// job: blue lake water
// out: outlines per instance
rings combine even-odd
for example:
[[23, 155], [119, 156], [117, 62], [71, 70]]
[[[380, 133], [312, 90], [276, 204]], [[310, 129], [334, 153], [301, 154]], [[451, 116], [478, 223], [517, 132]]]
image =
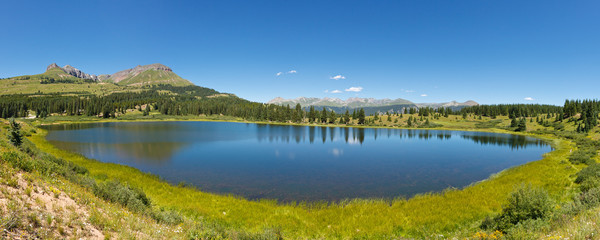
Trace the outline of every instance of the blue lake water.
[[87, 157], [101, 161], [126, 165], [154, 174], [174, 184], [184, 182], [195, 186], [203, 191], [238, 195], [251, 199], [268, 198], [283, 201], [335, 201], [348, 198], [383, 198], [410, 197], [418, 193], [435, 192], [448, 188], [461, 188], [510, 167], [541, 159], [544, 153], [551, 151], [551, 147], [539, 139], [517, 135], [460, 131], [379, 129], [290, 126], [219, 122], [119, 122], [111, 123], [72, 124], [47, 126], [48, 131], [47, 140], [59, 148], [80, 153]]

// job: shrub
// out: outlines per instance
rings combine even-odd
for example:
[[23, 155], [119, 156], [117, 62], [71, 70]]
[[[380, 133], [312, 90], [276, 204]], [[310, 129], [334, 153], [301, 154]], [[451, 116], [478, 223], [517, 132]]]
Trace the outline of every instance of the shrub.
[[593, 188], [588, 190], [588, 191], [581, 194], [578, 199], [583, 206], [587, 209], [593, 208], [600, 205], [600, 188], [596, 187], [598, 188]]
[[25, 155], [20, 152], [11, 151], [9, 152], [3, 152], [1, 156], [3, 161], [5, 161], [9, 163], [14, 167], [20, 169], [24, 171], [29, 172], [33, 171], [34, 167], [34, 163]]
[[506, 234], [503, 238], [509, 240], [513, 239], [517, 240], [528, 239], [539, 239], [540, 231], [549, 228], [549, 224], [542, 219], [528, 219], [518, 223], [513, 227], [507, 230]]
[[93, 191], [95, 195], [106, 200], [120, 204], [125, 207], [135, 212], [144, 213], [147, 211], [150, 205], [150, 201], [143, 191], [124, 185], [122, 185], [119, 181], [113, 180], [104, 183], [100, 183], [93, 186]]
[[547, 193], [547, 192], [540, 188], [535, 188], [530, 185], [521, 185], [512, 192], [508, 200], [508, 204], [503, 207], [501, 214], [496, 217], [491, 221], [484, 221], [481, 226], [489, 228], [492, 227], [504, 232], [510, 229], [519, 223], [530, 220], [546, 219], [551, 215], [553, 202]]
[[595, 149], [591, 148], [586, 148], [582, 149], [579, 149], [572, 153], [569, 157], [569, 161], [570, 161], [575, 164], [579, 164], [583, 163], [589, 165], [593, 164], [596, 162], [592, 159], [596, 153]]
[[590, 178], [581, 182], [579, 187], [582, 192], [586, 192], [592, 189], [600, 187], [600, 178]]
[[586, 181], [588, 181], [592, 179], [596, 179], [600, 178], [600, 164], [596, 163], [584, 168], [580, 171], [577, 173], [577, 177], [574, 182], [580, 184]]
[[183, 218], [176, 212], [171, 210], [168, 210], [160, 209], [160, 211], [154, 211], [151, 213], [151, 217], [157, 221], [159, 223], [164, 223], [174, 225], [176, 225], [183, 222]]

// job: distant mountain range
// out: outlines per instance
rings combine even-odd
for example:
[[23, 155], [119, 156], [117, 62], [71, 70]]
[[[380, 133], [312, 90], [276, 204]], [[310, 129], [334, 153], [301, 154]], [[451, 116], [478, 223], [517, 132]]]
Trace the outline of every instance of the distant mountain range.
[[134, 86], [161, 84], [167, 84], [175, 86], [184, 86], [193, 85], [191, 82], [182, 78], [173, 72], [172, 69], [164, 65], [158, 63], [136, 67], [131, 69], [124, 70], [113, 74], [91, 75], [69, 65], [65, 65], [64, 67], [59, 67], [55, 62], [47, 67], [46, 72], [42, 74], [35, 75], [33, 76], [49, 78], [56, 80], [65, 80], [76, 81], [77, 79], [81, 79], [98, 82], [107, 82], [114, 83], [119, 85]]
[[[41, 84], [60, 83], [112, 83], [121, 86], [122, 88], [139, 87], [161, 84], [176, 86], [194, 86], [194, 84], [174, 73], [172, 69], [164, 65], [158, 63], [140, 66], [110, 74], [92, 75], [69, 65], [62, 67], [53, 62], [46, 68], [46, 72], [41, 74], [13, 77], [7, 79], [19, 80], [40, 81]], [[358, 108], [363, 108], [367, 114], [390, 112], [398, 112], [402, 111], [406, 108], [423, 107], [430, 107], [435, 108], [448, 107], [454, 110], [458, 110], [465, 107], [479, 105], [476, 101], [468, 101], [461, 103], [455, 101], [440, 103], [415, 103], [402, 98], [392, 99], [358, 98], [355, 97], [344, 100], [337, 98], [313, 98], [301, 97], [294, 99], [285, 99], [278, 97], [268, 102], [269, 104], [286, 105], [293, 107], [298, 103], [305, 109], [311, 106], [321, 109], [324, 107], [339, 113], [349, 110], [351, 111]], [[212, 94], [218, 94], [220, 93], [210, 89]], [[235, 96], [231, 94], [223, 94], [229, 96]], [[23, 92], [22, 88], [19, 93]]]
[[303, 108], [307, 108], [313, 106], [319, 109], [325, 107], [326, 109], [333, 110], [339, 113], [347, 110], [351, 111], [358, 108], [363, 108], [366, 114], [372, 114], [378, 112], [399, 112], [406, 108], [431, 107], [433, 108], [448, 107], [454, 110], [458, 110], [465, 107], [479, 105], [477, 102], [470, 100], [463, 103], [454, 101], [441, 103], [414, 103], [408, 100], [400, 98], [394, 99], [355, 98], [349, 98], [345, 100], [342, 100], [338, 98], [313, 98], [301, 97], [294, 99], [286, 99], [278, 97], [269, 101], [268, 104], [287, 105], [293, 107], [297, 104], [300, 104]]

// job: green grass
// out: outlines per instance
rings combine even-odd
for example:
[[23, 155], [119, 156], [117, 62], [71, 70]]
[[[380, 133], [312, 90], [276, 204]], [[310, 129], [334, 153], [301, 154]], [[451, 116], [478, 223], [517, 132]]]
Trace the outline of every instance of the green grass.
[[[102, 178], [116, 179], [141, 189], [159, 206], [171, 209], [176, 209], [191, 217], [199, 217], [222, 223], [231, 227], [245, 229], [252, 232], [262, 232], [268, 229], [280, 229], [284, 236], [294, 238], [345, 238], [355, 236], [363, 236], [384, 238], [395, 236], [433, 237], [438, 234], [467, 235], [477, 231], [478, 223], [485, 217], [499, 212], [507, 197], [515, 186], [526, 183], [542, 187], [554, 198], [560, 201], [565, 201], [573, 190], [573, 175], [580, 167], [565, 161], [573, 147], [573, 143], [548, 136], [539, 136], [551, 142], [555, 150], [545, 155], [543, 159], [505, 170], [485, 180], [462, 189], [450, 189], [440, 193], [422, 194], [407, 200], [401, 199], [390, 201], [374, 199], [360, 199], [350, 200], [337, 204], [320, 203], [280, 204], [270, 200], [250, 201], [237, 197], [205, 193], [192, 188], [172, 186], [157, 177], [127, 166], [98, 162], [73, 153], [57, 149], [45, 140], [43, 130], [29, 138], [42, 150], [58, 157], [63, 158], [89, 169], [91, 175]], [[432, 121], [443, 125], [442, 129], [477, 130], [478, 120], [470, 119], [466, 120], [451, 118]], [[486, 129], [486, 131], [507, 132], [500, 129]], [[507, 119], [502, 119], [500, 125], [507, 123]]]
[[[144, 91], [138, 87], [121, 86], [110, 83], [87, 83], [82, 79], [70, 75], [58, 68], [53, 68], [41, 74], [21, 76], [0, 80], [0, 95], [19, 94], [29, 94], [33, 95], [38, 94], [49, 94], [72, 95], [95, 95], [102, 96], [118, 92], [129, 92]], [[51, 78], [59, 80], [70, 80], [74, 83], [63, 83], [41, 84], [42, 78]]]
[[28, 80], [1, 79], [0, 82], [0, 95], [19, 94], [28, 94], [32, 95], [39, 94], [54, 94], [54, 93], [62, 95], [78, 95], [87, 94], [102, 96], [116, 92], [137, 91], [142, 91], [144, 90], [132, 87], [120, 86], [108, 83], [63, 83], [41, 84], [39, 80], [32, 79]]
[[136, 86], [158, 84], [169, 84], [175, 86], [181, 86], [194, 85], [190, 82], [182, 78], [173, 72], [152, 70], [147, 70], [137, 75], [129, 77], [117, 83], [119, 85], [132, 85]]

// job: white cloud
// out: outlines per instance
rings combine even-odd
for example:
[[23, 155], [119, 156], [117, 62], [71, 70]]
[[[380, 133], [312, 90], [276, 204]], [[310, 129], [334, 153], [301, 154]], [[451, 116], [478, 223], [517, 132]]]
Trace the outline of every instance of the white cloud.
[[532, 101], [535, 100], [531, 97], [525, 97], [524, 100], [528, 101]]
[[343, 153], [343, 149], [339, 149], [335, 148], [331, 150], [330, 149], [331, 154], [335, 156], [335, 157], [339, 157], [339, 156], [343, 155], [344, 151]]
[[413, 90], [405, 90], [406, 93], [412, 93], [416, 91]]
[[297, 73], [297, 71], [295, 70], [291, 70], [286, 73], [292, 74], [293, 73]]
[[421, 94], [420, 96], [423, 97], [427, 97], [429, 95], [425, 94]]
[[351, 87], [347, 89], [345, 89], [345, 91], [350, 92], [361, 92], [363, 89], [363, 87]]
[[328, 90], [324, 90], [324, 93], [328, 93], [330, 91]]
[[279, 76], [283, 74], [282, 72], [278, 72], [277, 74], [276, 72], [276, 76]]
[[345, 79], [346, 79], [346, 77], [341, 75], [338, 75], [330, 77], [330, 79], [336, 80]]
[[339, 90], [335, 90], [331, 91], [331, 93], [341, 93], [341, 91]]

